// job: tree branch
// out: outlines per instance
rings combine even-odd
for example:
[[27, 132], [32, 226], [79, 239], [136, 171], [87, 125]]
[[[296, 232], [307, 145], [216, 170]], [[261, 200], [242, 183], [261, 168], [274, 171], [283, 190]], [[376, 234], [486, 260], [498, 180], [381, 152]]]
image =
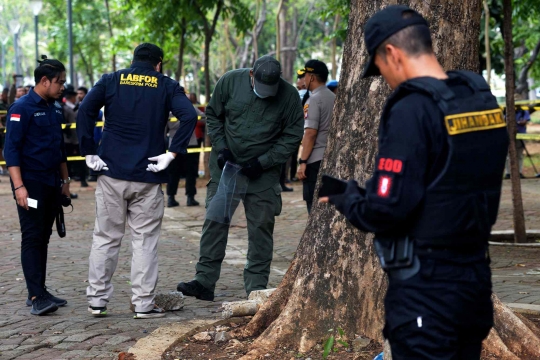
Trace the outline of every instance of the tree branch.
[[[281, 48], [280, 52], [291, 52], [289, 51], [295, 52], [297, 51], [297, 47], [295, 46], [293, 47], [285, 47]], [[274, 50], [270, 52], [265, 54], [266, 55], [272, 56], [276, 54], [276, 51]]]
[[535, 47], [531, 56], [523, 68], [521, 69], [518, 82], [518, 86], [516, 87], [516, 91], [517, 93], [521, 93], [527, 89], [528, 89], [528, 82], [527, 84], [528, 73], [531, 68], [536, 60], [540, 52], [540, 42], [539, 40]]

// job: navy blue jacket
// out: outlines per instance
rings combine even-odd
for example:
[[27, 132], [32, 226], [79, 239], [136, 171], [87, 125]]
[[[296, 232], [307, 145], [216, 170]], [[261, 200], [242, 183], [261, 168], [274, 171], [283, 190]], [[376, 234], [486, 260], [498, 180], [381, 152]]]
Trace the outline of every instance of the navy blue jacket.
[[[110, 177], [122, 180], [150, 183], [162, 183], [167, 181], [167, 171], [155, 173], [146, 170], [149, 163], [148, 158], [162, 154], [166, 152], [165, 129], [170, 111], [180, 122], [180, 126], [171, 143], [169, 150], [176, 153], [186, 153], [186, 149], [197, 120], [196, 112], [178, 82], [155, 71], [151, 64], [138, 62], [132, 64], [130, 68], [104, 75], [89, 92], [79, 108], [77, 122], [77, 131], [82, 156], [98, 154], [110, 170], [100, 172]], [[99, 110], [105, 105], [105, 124], [101, 142], [97, 149], [94, 139], [95, 120], [98, 116]]]
[[48, 102], [35, 93], [33, 87], [29, 93], [18, 100], [9, 108], [6, 123], [7, 130], [5, 139], [4, 152], [7, 167], [20, 167], [23, 181], [28, 180], [38, 181], [51, 186], [59, 186], [59, 172], [60, 164], [66, 161], [66, 156], [61, 126], [63, 122], [62, 106], [56, 101]]

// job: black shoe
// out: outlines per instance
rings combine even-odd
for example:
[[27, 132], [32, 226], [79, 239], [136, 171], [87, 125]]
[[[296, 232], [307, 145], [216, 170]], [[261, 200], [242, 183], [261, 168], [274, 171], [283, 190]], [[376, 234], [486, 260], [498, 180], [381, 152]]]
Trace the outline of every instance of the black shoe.
[[136, 319], [144, 319], [161, 318], [166, 316], [164, 315], [166, 315], [164, 310], [156, 306], [151, 311], [145, 312], [137, 312], [135, 316], [133, 317]]
[[81, 188], [84, 188], [89, 187], [88, 183], [85, 181], [81, 181]]
[[181, 282], [177, 285], [177, 291], [181, 292], [186, 296], [193, 296], [201, 300], [210, 301], [214, 301], [214, 292], [207, 289], [203, 286], [196, 280], [193, 280], [187, 283]]
[[521, 179], [525, 179], [526, 177], [521, 173], [520, 172], [520, 177]]
[[287, 187], [283, 185], [281, 186], [282, 192], [291, 192], [295, 190], [292, 188]]
[[[59, 307], [64, 306], [67, 304], [67, 301], [64, 299], [59, 298], [54, 296], [51, 294], [46, 290], [44, 296], [48, 297], [49, 299]], [[26, 301], [26, 305], [28, 306], [32, 306], [32, 300], [28, 298]]]
[[76, 199], [78, 198], [78, 194], [74, 193], [70, 193], [70, 198], [72, 199]]
[[90, 175], [92, 176], [89, 176], [87, 181], [90, 182], [96, 182], [97, 180], [97, 176], [96, 176]]
[[198, 206], [201, 204], [195, 200], [194, 196], [187, 196], [187, 206]]
[[41, 295], [32, 300], [32, 307], [30, 313], [34, 315], [46, 315], [44, 314], [55, 312], [58, 308], [58, 306], [53, 302], [45, 295]]
[[168, 196], [167, 208], [168, 207], [174, 207], [179, 206], [179, 203], [175, 200], [174, 196], [170, 196], [172, 195]]
[[510, 174], [505, 174], [504, 179], [510, 179]]

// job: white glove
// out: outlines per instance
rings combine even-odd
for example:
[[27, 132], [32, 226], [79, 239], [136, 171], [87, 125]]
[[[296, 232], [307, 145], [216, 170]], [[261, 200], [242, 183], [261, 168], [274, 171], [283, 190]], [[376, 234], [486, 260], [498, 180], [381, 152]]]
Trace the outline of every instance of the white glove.
[[157, 172], [164, 170], [165, 170], [174, 159], [174, 157], [171, 152], [167, 152], [158, 156], [148, 158], [148, 160], [157, 162], [157, 164], [149, 164], [146, 170], [148, 171]]
[[86, 155], [85, 158], [87, 167], [95, 171], [109, 170], [106, 163], [97, 155]]

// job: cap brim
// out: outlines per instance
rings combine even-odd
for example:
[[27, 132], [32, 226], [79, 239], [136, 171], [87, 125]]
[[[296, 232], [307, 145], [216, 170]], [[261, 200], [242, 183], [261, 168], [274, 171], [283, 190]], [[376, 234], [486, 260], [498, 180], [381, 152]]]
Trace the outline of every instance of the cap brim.
[[255, 89], [256, 87], [256, 92], [261, 96], [265, 97], [274, 96], [277, 94], [279, 86], [279, 82], [274, 85], [269, 85], [259, 82], [255, 79], [254, 81]]
[[381, 75], [379, 70], [374, 61], [375, 57], [374, 56], [370, 56], [370, 57], [367, 64], [364, 68], [364, 70], [362, 74], [362, 78], [365, 78], [373, 76], [377, 76]]

